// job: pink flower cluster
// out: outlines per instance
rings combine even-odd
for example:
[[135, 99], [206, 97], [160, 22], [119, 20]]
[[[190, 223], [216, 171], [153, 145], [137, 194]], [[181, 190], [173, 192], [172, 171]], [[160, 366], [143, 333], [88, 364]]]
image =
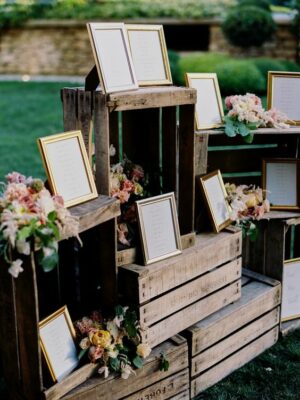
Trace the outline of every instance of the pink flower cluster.
[[[2, 184], [3, 190], [0, 199], [0, 241], [6, 250], [3, 254], [10, 266], [9, 271], [15, 278], [23, 271], [22, 264], [22, 260], [18, 259], [13, 262], [10, 258], [8, 249], [14, 249], [20, 254], [29, 255], [31, 248], [31, 239], [34, 238], [34, 250], [42, 250], [44, 257], [48, 257], [57, 251], [57, 246], [56, 229], [60, 235], [71, 236], [78, 236], [78, 222], [76, 218], [72, 217], [67, 209], [65, 209], [62, 197], [58, 196], [51, 196], [50, 192], [45, 188], [43, 182], [39, 179], [27, 178], [23, 175], [17, 172], [13, 172], [7, 175], [7, 184]], [[54, 240], [49, 240], [50, 246], [44, 244], [41, 237], [48, 237]], [[48, 219], [52, 212], [51, 220]], [[41, 235], [37, 234], [39, 231]]]
[[229, 96], [225, 98], [225, 104], [227, 109], [229, 110], [227, 115], [231, 118], [247, 124], [255, 124], [259, 127], [289, 128], [289, 125], [285, 124], [288, 118], [285, 114], [279, 111], [274, 108], [267, 111], [262, 107], [261, 99], [257, 96], [248, 92], [246, 95], [237, 95]]
[[125, 174], [124, 162], [128, 161], [126, 160], [122, 162], [112, 166], [110, 174], [110, 193], [112, 197], [116, 197], [120, 200], [121, 204], [128, 202], [132, 193], [140, 197], [143, 193], [143, 188], [139, 182], [140, 180], [144, 178], [144, 172], [141, 166], [133, 164], [131, 169]]
[[231, 212], [230, 217], [232, 221], [251, 220], [259, 220], [263, 217], [265, 213], [270, 211], [270, 206], [269, 202], [265, 197], [265, 192], [261, 188], [253, 186], [242, 185], [236, 186], [236, 185], [227, 183], [225, 186], [228, 197], [228, 200], [232, 211]]

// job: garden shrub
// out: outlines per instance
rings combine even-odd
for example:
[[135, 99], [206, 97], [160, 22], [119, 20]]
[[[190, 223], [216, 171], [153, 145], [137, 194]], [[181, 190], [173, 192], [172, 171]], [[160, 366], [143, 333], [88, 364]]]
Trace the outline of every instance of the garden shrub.
[[263, 9], [267, 11], [271, 12], [271, 8], [270, 1], [268, 0], [239, 0], [239, 6], [255, 6]]
[[234, 7], [227, 15], [222, 25], [222, 29], [224, 34], [231, 44], [242, 47], [261, 46], [265, 41], [270, 40], [275, 30], [276, 26], [271, 14], [263, 9], [255, 6], [243, 6], [239, 7]]
[[171, 72], [172, 77], [174, 86], [175, 85], [181, 85], [182, 83], [180, 78], [181, 76], [180, 68], [179, 67], [179, 63], [180, 57], [178, 53], [174, 51], [170, 50], [168, 50], [168, 54]]
[[296, 72], [300, 72], [300, 65], [293, 61], [289, 60], [280, 60], [281, 65], [282, 64], [284, 72], [285, 71]]
[[265, 89], [265, 84], [264, 79], [257, 67], [249, 60], [232, 60], [225, 63], [216, 66], [216, 71], [218, 78], [222, 95], [243, 94], [247, 92], [258, 94], [263, 93]]

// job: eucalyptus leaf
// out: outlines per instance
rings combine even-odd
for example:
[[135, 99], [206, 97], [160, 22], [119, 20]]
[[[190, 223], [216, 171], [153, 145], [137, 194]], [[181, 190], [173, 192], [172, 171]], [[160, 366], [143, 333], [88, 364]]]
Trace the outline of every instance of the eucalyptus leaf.
[[160, 356], [160, 371], [166, 371], [164, 372], [168, 371], [170, 364], [170, 363], [167, 359], [164, 353], [161, 353]]
[[143, 358], [139, 357], [141, 356], [137, 356], [132, 360], [134, 361], [132, 361], [135, 367], [139, 369], [143, 367], [144, 363]]
[[245, 137], [249, 135], [250, 134], [250, 130], [244, 123], [240, 122], [238, 124], [238, 128], [239, 134], [243, 137]]
[[85, 355], [88, 351], [90, 349], [86, 348], [88, 349], [81, 349], [81, 350], [78, 355], [78, 360], [81, 360]]
[[247, 134], [249, 135], [243, 137], [245, 143], [251, 144], [253, 142], [254, 136], [252, 133]]
[[119, 372], [120, 366], [120, 360], [117, 358], [110, 358], [109, 361], [110, 366], [112, 370], [117, 372], [118, 370]]
[[38, 261], [39, 263], [42, 267], [44, 271], [45, 272], [49, 272], [53, 270], [57, 265], [58, 261], [58, 252], [54, 251], [50, 256], [45, 257], [42, 250], [41, 249], [38, 253]]
[[26, 240], [30, 235], [31, 237], [32, 232], [32, 228], [29, 226], [25, 226], [27, 227], [24, 227], [18, 231], [17, 236], [18, 240]]
[[55, 222], [55, 221], [57, 218], [57, 212], [55, 211], [53, 211], [49, 213], [47, 217], [49, 221], [54, 222]]
[[121, 305], [117, 305], [116, 307], [115, 305], [115, 310], [116, 316], [121, 317], [119, 316], [124, 316], [125, 312], [123, 307]]

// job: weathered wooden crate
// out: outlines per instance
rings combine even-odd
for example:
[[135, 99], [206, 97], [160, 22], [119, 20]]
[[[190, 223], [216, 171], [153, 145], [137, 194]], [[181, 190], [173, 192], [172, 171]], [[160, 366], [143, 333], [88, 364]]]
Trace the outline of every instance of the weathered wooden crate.
[[[192, 245], [194, 241], [194, 107], [196, 100], [196, 93], [195, 89], [174, 87], [158, 87], [144, 88], [133, 91], [123, 92], [106, 95], [100, 91], [90, 92], [80, 88], [66, 88], [62, 90], [62, 97], [64, 113], [64, 130], [71, 130], [81, 128], [86, 146], [91, 159], [92, 147], [92, 123], [94, 127], [95, 147], [96, 184], [99, 193], [109, 196], [110, 188], [109, 176], [110, 162], [114, 163], [122, 159], [124, 154], [132, 161], [141, 165], [149, 175], [150, 190], [153, 195], [157, 195], [161, 193], [175, 192], [177, 204], [179, 222], [181, 235], [191, 235], [182, 239], [184, 246]], [[136, 254], [136, 249], [130, 249], [116, 255], [116, 264], [121, 265], [134, 262]], [[110, 158], [109, 151], [111, 143], [116, 147], [117, 153], [114, 158]]]
[[229, 305], [194, 325], [182, 334], [187, 337], [190, 348], [191, 398], [193, 398], [198, 394], [219, 381], [254, 358], [275, 343], [278, 339], [281, 295], [281, 286], [279, 282], [248, 270], [243, 270], [242, 285], [242, 297], [235, 303]]
[[[43, 397], [44, 390], [48, 383], [47, 374], [43, 372], [38, 327], [39, 321], [66, 304], [71, 312], [72, 319], [77, 318], [96, 306], [108, 308], [116, 304], [117, 298], [116, 275], [116, 268], [113, 268], [115, 255], [115, 220], [119, 212], [119, 205], [117, 201], [106, 196], [101, 196], [96, 199], [84, 204], [70, 208], [71, 213], [79, 217], [81, 237], [85, 246], [81, 249], [74, 247], [74, 239], [62, 240], [59, 245], [60, 249], [60, 267], [48, 273], [43, 273], [40, 267], [36, 268], [34, 252], [29, 256], [24, 257], [23, 264], [24, 270], [16, 280], [8, 273], [8, 265], [0, 259], [0, 337], [9, 339], [0, 343], [3, 374], [11, 399], [37, 400]], [[91, 373], [91, 366], [86, 366], [77, 371], [69, 378], [73, 383], [74, 387], [86, 379]]]
[[241, 256], [242, 240], [240, 231], [234, 233], [230, 232], [213, 233], [197, 235], [195, 246], [184, 250], [181, 255], [162, 261], [146, 267], [135, 264], [119, 268], [119, 291], [123, 298], [124, 304], [132, 304], [138, 308], [141, 326], [145, 329], [144, 338], [153, 347], [175, 334], [183, 330], [197, 321], [204, 318], [240, 297]]
[[[68, 387], [68, 381], [72, 380], [72, 376], [67, 377], [64, 381], [45, 392], [45, 398], [53, 400], [62, 398], [65, 400], [114, 400], [125, 399], [129, 400], [166, 399], [170, 399], [185, 400], [189, 399], [189, 380], [188, 357], [188, 349], [186, 340], [178, 334], [155, 348], [147, 359], [143, 368], [136, 371], [136, 375], [131, 375], [127, 381], [112, 375], [105, 379], [99, 376], [92, 377], [76, 388], [70, 391]], [[160, 371], [160, 354], [163, 353], [170, 363], [169, 371]]]

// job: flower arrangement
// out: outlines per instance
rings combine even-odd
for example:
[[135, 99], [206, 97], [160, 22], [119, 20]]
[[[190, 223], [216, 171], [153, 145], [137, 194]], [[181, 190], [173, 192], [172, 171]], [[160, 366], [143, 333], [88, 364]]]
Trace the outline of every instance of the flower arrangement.
[[267, 111], [262, 106], [261, 99], [255, 95], [248, 92], [246, 95], [236, 95], [225, 97], [225, 105], [228, 111], [227, 115], [224, 117], [225, 127], [225, 134], [230, 137], [234, 137], [239, 133], [247, 143], [251, 143], [253, 139], [253, 135], [251, 131], [261, 127], [288, 128], [290, 126], [284, 122], [288, 119], [285, 114], [273, 108]]
[[228, 197], [227, 197], [232, 210], [230, 216], [231, 220], [236, 222], [236, 225], [242, 229], [244, 237], [248, 235], [251, 241], [255, 241], [258, 233], [256, 225], [253, 221], [261, 219], [265, 213], [270, 211], [270, 205], [265, 196], [266, 192], [260, 188], [253, 185], [248, 186], [244, 185], [237, 186], [233, 184], [226, 183], [225, 186]]
[[[117, 230], [118, 242], [127, 247], [131, 246], [134, 240], [136, 230], [135, 226], [137, 222], [134, 202], [139, 199], [145, 196], [146, 192], [145, 187], [147, 184], [143, 168], [139, 165], [132, 162], [125, 156], [121, 162], [120, 162], [111, 166], [110, 173], [110, 195], [120, 200], [121, 206], [121, 214], [118, 218], [118, 225]], [[111, 155], [114, 155], [115, 149], [111, 146]]]
[[67, 237], [74, 236], [78, 236], [78, 230], [79, 224], [77, 218], [73, 217], [65, 207], [62, 197], [58, 196], [51, 196], [50, 192], [46, 189], [43, 182], [39, 179], [27, 178], [23, 175], [17, 172], [12, 172], [6, 176], [7, 182], [2, 184], [2, 189], [0, 195], [0, 254], [4, 256], [6, 262], [10, 265], [8, 271], [13, 277], [17, 278], [19, 273], [23, 271], [21, 258], [12, 259], [13, 251], [21, 255], [29, 255], [32, 248], [36, 251], [38, 263], [42, 266], [45, 271], [50, 271], [55, 267], [58, 261], [58, 241], [61, 236]]
[[143, 343], [141, 337], [141, 329], [135, 311], [130, 310], [128, 307], [117, 306], [115, 309], [116, 314], [114, 318], [105, 320], [99, 312], [93, 312], [90, 317], [85, 317], [74, 323], [81, 350], [79, 357], [81, 359], [86, 352], [91, 362], [99, 364], [98, 374], [103, 374], [105, 378], [112, 372], [119, 373], [123, 379], [127, 379], [134, 372], [134, 368], [142, 368], [144, 360], [151, 352], [151, 348], [147, 343]]

